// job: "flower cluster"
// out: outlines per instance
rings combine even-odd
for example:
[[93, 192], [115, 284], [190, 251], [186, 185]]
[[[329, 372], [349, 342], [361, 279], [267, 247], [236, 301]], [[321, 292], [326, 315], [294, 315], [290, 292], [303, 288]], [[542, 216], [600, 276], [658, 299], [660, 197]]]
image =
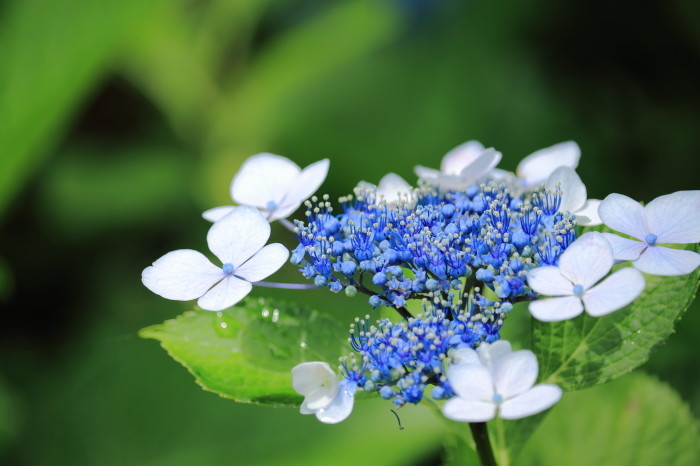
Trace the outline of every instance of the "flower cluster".
[[[553, 406], [563, 394], [558, 386], [535, 384], [539, 368], [534, 354], [528, 350], [512, 351], [509, 343], [501, 340], [501, 330], [517, 302], [527, 301], [530, 314], [541, 322], [562, 321], [584, 313], [597, 318], [627, 306], [645, 290], [644, 274], [677, 275], [692, 273], [700, 264], [699, 253], [668, 246], [700, 242], [700, 191], [683, 191], [659, 197], [645, 206], [625, 196], [613, 193], [602, 201], [587, 198], [586, 188], [575, 171], [581, 154], [575, 142], [565, 142], [530, 154], [513, 173], [496, 168], [503, 155], [471, 140], [446, 154], [439, 170], [416, 166], [419, 182], [416, 188], [394, 173], [384, 176], [377, 185], [360, 181], [353, 194], [340, 199], [340, 207], [336, 212], [328, 196], [311, 197], [324, 181], [330, 163], [324, 159], [303, 169], [284, 157], [266, 153], [249, 157], [231, 183], [231, 197], [239, 206], [216, 207], [203, 213], [213, 223], [206, 238], [210, 249], [222, 264], [215, 265], [199, 252], [187, 249], [170, 252], [143, 270], [142, 281], [150, 290], [170, 300], [197, 300], [203, 310], [220, 311], [238, 303], [255, 285], [297, 289], [319, 287], [353, 296], [364, 292], [372, 309], [383, 307], [396, 310], [396, 318], [357, 318], [349, 333], [350, 354], [340, 359], [341, 379], [326, 362], [305, 362], [292, 369], [292, 387], [305, 398], [300, 412], [315, 415], [323, 423], [339, 423], [351, 414], [356, 390], [375, 392], [398, 406], [430, 400], [445, 400], [441, 407], [446, 418], [468, 422], [483, 422], [497, 415], [508, 420], [531, 415]], [[290, 252], [280, 244], [266, 245], [274, 221], [293, 231], [298, 242], [290, 260], [313, 285], [260, 282], [285, 264]], [[287, 220], [303, 203], [307, 209], [304, 222]], [[609, 229], [603, 233], [580, 228], [602, 224]], [[609, 233], [615, 230], [633, 239]], [[629, 260], [628, 267], [613, 267]]]
[[334, 216], [332, 207], [326, 198], [307, 203], [307, 222], [297, 221], [295, 231], [300, 244], [292, 253], [292, 262], [301, 266], [301, 273], [319, 286], [326, 286], [336, 292], [343, 290], [350, 294], [360, 291], [370, 294], [372, 307], [392, 306], [400, 310], [411, 299], [426, 299], [441, 305], [450, 295], [462, 300], [459, 290], [474, 284], [481, 289], [489, 288], [497, 299], [490, 300], [478, 293], [475, 298], [485, 307], [493, 307], [500, 303], [513, 303], [530, 295], [526, 280], [528, 271], [541, 265], [557, 265], [559, 255], [575, 240], [575, 217], [558, 209], [562, 199], [561, 191], [543, 189], [533, 193], [495, 181], [488, 181], [459, 192], [441, 191], [429, 185], [413, 190], [393, 204], [388, 203], [372, 189], [362, 186], [356, 189], [354, 195], [342, 199], [342, 213]]

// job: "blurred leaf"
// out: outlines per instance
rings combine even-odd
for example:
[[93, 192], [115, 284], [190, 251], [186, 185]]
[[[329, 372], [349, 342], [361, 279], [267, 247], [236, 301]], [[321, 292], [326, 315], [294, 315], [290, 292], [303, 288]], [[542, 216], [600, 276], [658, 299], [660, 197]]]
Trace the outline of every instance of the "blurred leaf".
[[46, 155], [53, 141], [57, 139], [80, 101], [91, 89], [127, 36], [142, 27], [153, 25], [155, 13], [163, 2], [157, 1], [124, 0], [119, 2], [80, 0], [46, 0], [41, 2], [27, 1], [14, 1], [4, 5], [0, 25], [0, 122], [0, 140], [2, 144], [2, 156], [0, 160], [0, 214], [42, 156]]
[[14, 286], [14, 281], [11, 269], [7, 261], [0, 257], [0, 302], [7, 298], [11, 293]]
[[7, 446], [19, 432], [19, 415], [16, 397], [7, 389], [4, 379], [0, 377], [0, 451], [4, 450]]
[[550, 465], [597, 465], [601, 466], [612, 465], [700, 465], [700, 433], [697, 422], [693, 417], [687, 406], [670, 387], [642, 373], [635, 373], [610, 384], [575, 393], [568, 393], [554, 408], [518, 458], [518, 464], [543, 466]]
[[250, 299], [224, 312], [195, 311], [186, 313], [161, 325], [145, 328], [140, 333], [141, 337], [159, 340], [168, 353], [192, 373], [203, 388], [239, 402], [263, 404], [275, 406], [298, 406], [303, 399], [291, 387], [291, 369], [297, 364], [305, 361], [318, 360], [333, 363], [347, 351], [346, 345], [347, 337], [346, 331], [333, 320], [314, 311], [261, 298], [256, 300]]
[[[693, 301], [697, 289], [700, 273], [700, 269], [686, 276], [668, 277], [645, 275], [647, 289], [632, 304], [607, 316], [596, 318], [584, 314], [574, 319], [555, 323], [533, 322], [533, 344], [540, 366], [540, 376], [543, 381], [557, 384], [566, 390], [576, 390], [607, 382], [629, 372], [647, 361], [651, 353], [673, 333], [673, 327]], [[700, 250], [697, 245], [689, 245], [687, 249]]]
[[88, 146], [69, 146], [53, 164], [53, 169], [47, 173], [41, 187], [43, 216], [61, 231], [76, 236], [85, 236], [109, 230], [118, 230], [155, 221], [167, 221], [189, 203], [189, 185], [191, 181], [189, 166], [191, 161], [180, 149], [157, 144], [142, 143], [138, 145], [114, 148], [104, 148]]
[[399, 22], [394, 10], [388, 5], [371, 0], [348, 0], [333, 4], [329, 4], [319, 13], [280, 35], [255, 58], [245, 71], [241, 81], [235, 80], [230, 83], [229, 96], [230, 107], [221, 109], [224, 113], [218, 118], [211, 134], [211, 143], [218, 148], [223, 141], [239, 143], [239, 139], [244, 138], [255, 149], [260, 142], [265, 142], [284, 118], [294, 119], [296, 112], [286, 106], [292, 96], [312, 87], [322, 77], [339, 68], [350, 66], [353, 61], [377, 49], [395, 35]]

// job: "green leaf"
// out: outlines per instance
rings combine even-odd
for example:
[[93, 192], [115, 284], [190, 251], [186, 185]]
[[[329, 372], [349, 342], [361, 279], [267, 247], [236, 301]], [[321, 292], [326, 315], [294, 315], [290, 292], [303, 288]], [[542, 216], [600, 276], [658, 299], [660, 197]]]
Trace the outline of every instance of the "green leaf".
[[[672, 334], [674, 326], [692, 302], [698, 287], [699, 269], [686, 276], [668, 277], [645, 275], [646, 288], [642, 295], [628, 306], [607, 316], [596, 318], [584, 314], [575, 319], [555, 323], [533, 322], [533, 344], [540, 366], [540, 378], [545, 382], [558, 384], [566, 390], [577, 390], [607, 382], [631, 371], [647, 361], [652, 352]], [[698, 245], [689, 245], [688, 249], [698, 251]]]
[[291, 387], [291, 368], [304, 361], [319, 360], [328, 362], [332, 365], [342, 355], [347, 353], [347, 332], [333, 320], [317, 312], [295, 306], [261, 298], [247, 300], [231, 309], [221, 312], [197, 311], [188, 312], [173, 320], [141, 330], [140, 337], [159, 340], [168, 353], [190, 371], [203, 388], [239, 402], [284, 406], [298, 406], [302, 399]]
[[60, 135], [80, 102], [90, 91], [129, 36], [144, 27], [152, 27], [164, 2], [132, 0], [116, 2], [104, 0], [47, 0], [39, 2], [17, 0], [2, 5], [0, 20], [0, 120], [0, 140], [2, 144], [2, 156], [0, 160], [0, 214], [31, 172], [38, 164], [39, 158], [46, 155], [51, 145]]
[[567, 393], [546, 419], [518, 458], [518, 464], [527, 465], [624, 465], [687, 465], [700, 464], [700, 445], [697, 440], [700, 435], [697, 422], [693, 417], [687, 406], [671, 388], [649, 376], [641, 373], [634, 373], [611, 384], [575, 393]]

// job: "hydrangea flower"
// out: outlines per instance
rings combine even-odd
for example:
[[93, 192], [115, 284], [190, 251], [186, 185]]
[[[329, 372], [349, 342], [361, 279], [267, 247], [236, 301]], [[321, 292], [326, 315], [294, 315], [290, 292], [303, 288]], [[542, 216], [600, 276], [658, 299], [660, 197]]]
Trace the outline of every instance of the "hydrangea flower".
[[579, 315], [585, 310], [590, 315], [596, 317], [608, 314], [629, 304], [644, 290], [645, 282], [643, 275], [633, 268], [624, 268], [615, 272], [607, 278], [601, 281], [610, 271], [615, 262], [612, 247], [599, 232], [588, 232], [576, 240], [560, 257], [558, 267], [546, 266], [532, 269], [528, 273], [527, 280], [533, 291], [542, 295], [554, 297], [534, 300], [529, 305], [530, 313], [539, 321], [557, 321], [569, 319]]
[[573, 141], [567, 141], [537, 151], [524, 158], [518, 165], [516, 172], [525, 187], [530, 188], [545, 182], [552, 172], [559, 167], [563, 166], [568, 167], [573, 169], [577, 168], [580, 157], [580, 149], [577, 143]]
[[637, 239], [636, 240], [624, 238], [610, 233], [605, 234], [606, 239], [611, 243], [616, 260], [631, 260], [633, 266], [643, 272], [650, 274], [671, 276], [688, 274], [694, 271], [700, 264], [700, 254], [693, 251], [674, 249], [658, 245], [661, 243], [689, 244], [700, 242], [700, 191], [682, 191], [658, 197], [645, 206], [624, 195], [611, 193], [599, 206], [599, 214], [606, 226]]
[[315, 361], [302, 363], [292, 368], [292, 385], [294, 390], [305, 397], [300, 409], [301, 414], [315, 414], [318, 420], [324, 423], [333, 424], [343, 421], [349, 416], [353, 408], [356, 386], [346, 380], [338, 381], [337, 376], [327, 363]]
[[148, 289], [167, 299], [183, 301], [198, 299], [198, 304], [202, 309], [216, 311], [225, 309], [235, 304], [245, 297], [252, 289], [252, 282], [260, 281], [277, 271], [288, 260], [289, 252], [283, 245], [276, 243], [265, 246], [270, 234], [270, 225], [256, 208], [242, 206], [233, 208], [230, 213], [212, 225], [207, 236], [208, 247], [224, 265], [218, 267], [212, 263], [202, 254], [196, 251], [187, 249], [173, 251], [161, 257], [142, 271], [142, 282]]
[[447, 377], [456, 396], [445, 402], [442, 409], [444, 415], [450, 419], [463, 422], [485, 422], [497, 416], [504, 419], [518, 419], [538, 413], [549, 408], [559, 401], [562, 395], [561, 387], [551, 384], [534, 385], [538, 375], [538, 364], [534, 353], [528, 350], [512, 352], [510, 342], [502, 340], [493, 344], [483, 343], [476, 351], [466, 348], [460, 350], [460, 361], [449, 366], [447, 373]]
[[[288, 217], [321, 186], [327, 175], [329, 167], [329, 159], [324, 159], [308, 166], [302, 170], [297, 164], [284, 157], [269, 153], [259, 153], [248, 158], [234, 177], [231, 186], [231, 197], [236, 204], [257, 207], [270, 222]], [[203, 213], [203, 217], [208, 220], [214, 222], [222, 218], [232, 210], [233, 206], [215, 207]]]
[[485, 177], [501, 160], [501, 153], [492, 148], [487, 149], [477, 141], [468, 141], [448, 152], [442, 159], [440, 170], [419, 166], [415, 166], [415, 172], [418, 177], [429, 183], [442, 189], [453, 190], [461, 190]]
[[585, 186], [578, 175], [573, 169], [566, 166], [561, 166], [553, 171], [547, 179], [545, 184], [545, 188], [552, 191], [561, 190], [561, 203], [558, 209], [563, 212], [570, 212], [576, 216], [576, 220], [579, 225], [590, 226], [600, 225], [602, 222], [598, 214], [598, 207], [602, 201], [595, 199], [587, 199], [587, 191]]

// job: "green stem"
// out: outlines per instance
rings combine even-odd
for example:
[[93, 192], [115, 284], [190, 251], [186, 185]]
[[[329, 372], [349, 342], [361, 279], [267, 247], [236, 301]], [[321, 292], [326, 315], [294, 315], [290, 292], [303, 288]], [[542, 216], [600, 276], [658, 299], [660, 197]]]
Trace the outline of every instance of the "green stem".
[[476, 447], [482, 466], [497, 466], [497, 465], [489, 439], [487, 426], [485, 422], [481, 422], [479, 423], [470, 423], [471, 431], [476, 444]]

